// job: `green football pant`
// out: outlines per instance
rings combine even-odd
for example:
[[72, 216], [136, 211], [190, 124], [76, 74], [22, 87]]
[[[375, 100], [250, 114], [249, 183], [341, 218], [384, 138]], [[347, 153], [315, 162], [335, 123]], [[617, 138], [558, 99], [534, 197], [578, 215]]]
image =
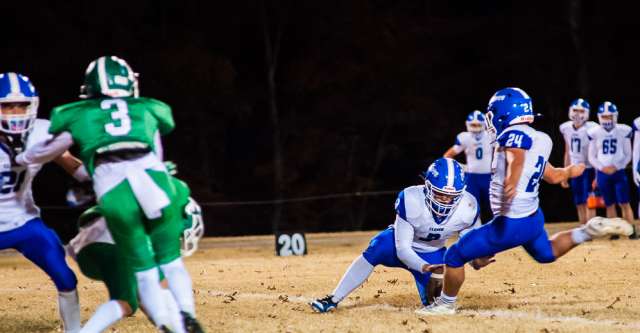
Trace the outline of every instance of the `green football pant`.
[[96, 280], [103, 281], [108, 289], [110, 299], [124, 301], [130, 305], [133, 312], [138, 308], [137, 293], [137, 283], [133, 272], [115, 245], [106, 243], [93, 243], [84, 247], [77, 255], [77, 261], [82, 273], [89, 278]]
[[186, 194], [183, 189], [178, 187], [175, 179], [163, 171], [146, 170], [155, 183], [166, 193], [171, 203], [162, 210], [162, 217], [151, 220], [147, 219], [137, 201], [127, 180], [123, 181], [100, 198], [99, 205], [102, 212], [107, 221], [107, 225], [116, 244], [127, 260], [134, 272], [144, 271], [160, 265], [168, 263], [180, 257], [180, 237], [184, 227], [183, 208], [188, 196], [188, 189]]

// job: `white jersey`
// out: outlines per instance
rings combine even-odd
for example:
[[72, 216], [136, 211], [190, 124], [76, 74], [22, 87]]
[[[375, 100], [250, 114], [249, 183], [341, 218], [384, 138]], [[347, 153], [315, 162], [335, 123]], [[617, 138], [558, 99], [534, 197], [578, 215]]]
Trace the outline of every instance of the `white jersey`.
[[414, 230], [412, 249], [417, 252], [434, 252], [444, 247], [446, 240], [455, 234], [464, 230], [469, 230], [479, 225], [479, 206], [475, 198], [465, 190], [458, 204], [445, 220], [438, 224], [433, 217], [430, 209], [426, 204], [425, 199], [424, 186], [411, 186], [403, 190], [398, 197], [396, 204], [396, 210], [397, 216], [410, 224]]
[[603, 167], [610, 166], [614, 166], [619, 170], [624, 169], [630, 160], [631, 150], [631, 139], [633, 132], [630, 126], [623, 124], [618, 124], [610, 131], [605, 130], [602, 126], [598, 125], [588, 130], [588, 134], [590, 141], [590, 163], [599, 170]]
[[599, 125], [592, 121], [585, 122], [582, 126], [577, 129], [574, 126], [572, 121], [566, 121], [560, 125], [559, 129], [564, 139], [568, 151], [570, 163], [575, 164], [584, 163], [588, 169], [592, 167], [588, 160], [588, 156], [589, 138], [587, 134], [588, 130]]
[[491, 170], [492, 145], [490, 136], [484, 131], [479, 134], [475, 134], [470, 132], [462, 132], [457, 135], [455, 143], [453, 147], [456, 153], [465, 152], [467, 165], [466, 172], [477, 174], [489, 174]]
[[[514, 218], [526, 217], [537, 211], [539, 204], [538, 189], [540, 180], [543, 175], [545, 166], [552, 149], [553, 144], [550, 138], [546, 133], [538, 131], [527, 125], [515, 125], [508, 128], [497, 137], [492, 167], [492, 174], [490, 186], [490, 203], [494, 216], [504, 216]], [[517, 185], [515, 197], [508, 204], [503, 201], [503, 191], [506, 174], [506, 148], [520, 148], [525, 150], [525, 159], [521, 176]]]
[[[0, 232], [11, 230], [20, 227], [30, 220], [40, 216], [40, 210], [35, 204], [32, 193], [32, 183], [33, 179], [43, 165], [37, 164], [26, 166], [11, 166], [10, 156], [4, 148], [0, 150], [0, 219]], [[35, 144], [49, 139], [52, 136], [48, 133], [49, 125], [49, 121], [40, 119], [36, 119], [31, 132], [28, 137], [25, 149]]]

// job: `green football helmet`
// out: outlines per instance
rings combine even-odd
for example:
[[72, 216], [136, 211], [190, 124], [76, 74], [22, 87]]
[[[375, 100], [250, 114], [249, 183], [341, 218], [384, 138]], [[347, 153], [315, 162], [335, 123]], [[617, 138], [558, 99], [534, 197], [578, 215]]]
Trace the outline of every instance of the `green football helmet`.
[[80, 87], [80, 98], [114, 97], [112, 98], [125, 97], [139, 97], [138, 82], [138, 74], [133, 71], [126, 61], [115, 56], [102, 56], [89, 64], [85, 72], [84, 84]]

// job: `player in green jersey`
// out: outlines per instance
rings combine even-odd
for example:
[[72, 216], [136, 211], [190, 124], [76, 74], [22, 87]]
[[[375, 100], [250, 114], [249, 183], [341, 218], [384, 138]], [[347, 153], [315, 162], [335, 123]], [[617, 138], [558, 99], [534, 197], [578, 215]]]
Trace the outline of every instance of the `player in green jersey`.
[[[136, 288], [136, 280], [133, 272], [125, 262], [125, 258], [120, 253], [114, 243], [112, 237], [107, 228], [105, 220], [98, 206], [94, 206], [85, 211], [78, 219], [79, 231], [78, 235], [73, 238], [66, 247], [68, 254], [76, 260], [83, 274], [92, 279], [104, 282], [109, 292], [109, 301], [100, 305], [94, 314], [83, 327], [81, 332], [86, 333], [101, 332], [114, 323], [124, 317], [132, 315], [138, 307]], [[181, 256], [189, 256], [195, 252], [199, 240], [202, 236], [204, 231], [200, 206], [193, 199], [189, 198], [188, 202], [184, 204], [183, 217], [184, 231], [181, 238]], [[170, 291], [163, 284], [163, 295], [169, 307], [177, 310], [178, 307]], [[188, 194], [189, 190], [186, 184], [174, 178], [176, 187], [179, 191]], [[181, 316], [173, 316], [171, 319], [175, 326], [183, 325]], [[184, 325], [188, 327], [194, 323], [185, 322]], [[166, 280], [162, 281], [166, 284]]]
[[171, 331], [169, 312], [161, 296], [158, 265], [167, 278], [169, 287], [181, 309], [190, 317], [195, 318], [195, 306], [191, 286], [191, 279], [180, 257], [181, 209], [179, 203], [185, 201], [180, 198], [162, 161], [153, 151], [160, 137], [170, 132], [175, 126], [169, 105], [157, 100], [138, 96], [138, 82], [135, 73], [125, 61], [112, 55], [96, 59], [90, 63], [85, 73], [85, 80], [81, 90], [83, 100], [54, 108], [51, 115], [51, 125], [49, 131], [55, 137], [46, 143], [32, 147], [16, 157], [16, 163], [24, 165], [46, 162], [57, 156], [73, 145], [77, 146], [80, 158], [91, 176], [98, 203], [114, 241], [135, 273], [141, 303], [160, 330]]

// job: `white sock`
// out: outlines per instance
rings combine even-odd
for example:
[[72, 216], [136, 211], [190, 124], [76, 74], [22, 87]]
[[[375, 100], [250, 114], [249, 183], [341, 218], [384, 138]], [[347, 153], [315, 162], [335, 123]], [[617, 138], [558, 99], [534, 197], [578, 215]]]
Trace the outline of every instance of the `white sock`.
[[351, 265], [345, 273], [333, 293], [332, 301], [336, 303], [340, 302], [354, 290], [365, 282], [365, 281], [373, 271], [374, 267], [361, 255], [353, 261]]
[[188, 313], [195, 318], [195, 303], [192, 288], [192, 282], [188, 272], [185, 267], [181, 257], [169, 263], [160, 266], [168, 282], [171, 291], [181, 311], [187, 312]]
[[182, 315], [180, 314], [180, 310], [178, 305], [173, 295], [169, 289], [162, 289], [162, 293], [169, 312], [170, 319], [176, 333], [186, 333], [184, 326]]
[[79, 300], [77, 290], [73, 289], [75, 290], [65, 292], [61, 291], [58, 292], [58, 303], [60, 315], [63, 322], [65, 333], [74, 333], [79, 332], [81, 328], [80, 313]]
[[442, 292], [440, 296], [441, 301], [446, 304], [453, 304], [456, 302], [457, 298], [457, 296], [449, 296]]
[[583, 243], [592, 239], [592, 238], [586, 231], [586, 227], [580, 227], [572, 229], [571, 233], [571, 237], [574, 244], [579, 244]]
[[123, 314], [122, 309], [117, 300], [112, 300], [108, 302], [101, 304], [97, 309], [90, 319], [89, 319], [80, 332], [81, 333], [99, 333], [104, 331], [111, 325], [123, 318]]
[[141, 304], [144, 308], [146, 312], [157, 327], [164, 325], [171, 328], [170, 323], [169, 313], [162, 294], [162, 289], [159, 282], [159, 273], [156, 267], [145, 271], [135, 273], [138, 285], [138, 292]]

